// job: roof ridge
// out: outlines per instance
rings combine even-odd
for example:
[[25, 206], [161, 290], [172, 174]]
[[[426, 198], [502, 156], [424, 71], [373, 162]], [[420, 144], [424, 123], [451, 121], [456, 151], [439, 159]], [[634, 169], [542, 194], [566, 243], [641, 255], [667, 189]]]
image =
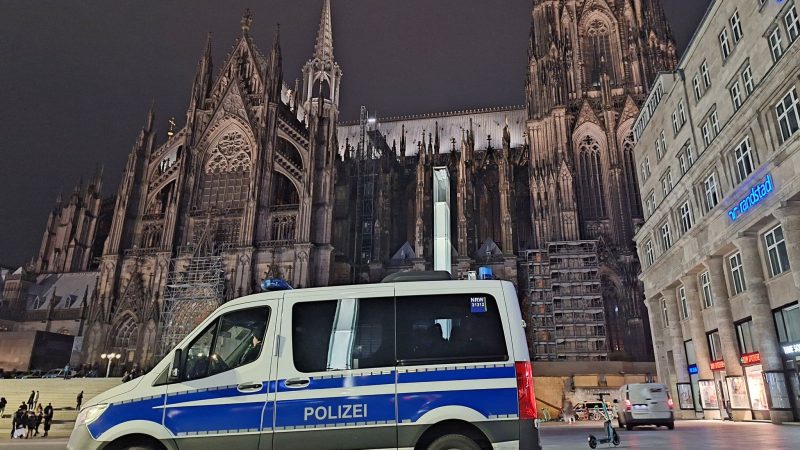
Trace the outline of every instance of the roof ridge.
[[[380, 118], [379, 122], [392, 122], [408, 120], [427, 119], [434, 118], [449, 117], [473, 114], [480, 114], [496, 112], [519, 110], [524, 109], [524, 105], [508, 105], [506, 106], [489, 107], [460, 110], [455, 110], [439, 112], [402, 115]], [[339, 123], [343, 126], [356, 125], [360, 124], [358, 120], [346, 121]]]

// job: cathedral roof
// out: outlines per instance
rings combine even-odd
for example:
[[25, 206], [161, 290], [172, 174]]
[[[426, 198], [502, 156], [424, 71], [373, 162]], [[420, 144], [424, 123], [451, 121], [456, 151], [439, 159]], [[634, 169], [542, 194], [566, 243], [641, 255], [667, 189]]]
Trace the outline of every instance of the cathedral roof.
[[[407, 146], [406, 155], [416, 155], [418, 142], [422, 142], [424, 134], [427, 143], [430, 134], [435, 134], [437, 125], [441, 144], [440, 153], [449, 153], [452, 147], [451, 140], [455, 139], [456, 147], [460, 148], [463, 133], [470, 130], [471, 125], [475, 135], [475, 150], [486, 150], [490, 143], [488, 136], [491, 136], [491, 148], [502, 148], [503, 129], [507, 118], [511, 140], [511, 147], [521, 147], [524, 143], [524, 134], [527, 116], [524, 107], [518, 106], [506, 107], [492, 108], [384, 118], [378, 116], [376, 127], [385, 137], [388, 142], [395, 140], [400, 143], [403, 126], [405, 129]], [[352, 144], [359, 142], [359, 122], [345, 122], [338, 127], [338, 141], [342, 147], [339, 151], [343, 152], [346, 139]]]
[[44, 274], [37, 276], [35, 284], [31, 285], [27, 291], [28, 298], [27, 309], [34, 310], [49, 309], [51, 301], [56, 301], [55, 309], [76, 309], [82, 307], [85, 301], [92, 298], [96, 285], [98, 272], [77, 272], [75, 273]]

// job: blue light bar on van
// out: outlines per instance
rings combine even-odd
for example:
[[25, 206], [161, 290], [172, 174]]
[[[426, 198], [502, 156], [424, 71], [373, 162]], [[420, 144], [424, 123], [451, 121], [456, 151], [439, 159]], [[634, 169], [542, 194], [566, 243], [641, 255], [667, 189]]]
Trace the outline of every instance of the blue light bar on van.
[[277, 278], [268, 278], [263, 280], [262, 281], [260, 287], [263, 292], [277, 291], [284, 290], [291, 290], [293, 289], [289, 283], [283, 279]]
[[494, 279], [493, 272], [491, 267], [490, 267], [483, 266], [478, 268], [478, 279], [481, 280], [490, 280]]

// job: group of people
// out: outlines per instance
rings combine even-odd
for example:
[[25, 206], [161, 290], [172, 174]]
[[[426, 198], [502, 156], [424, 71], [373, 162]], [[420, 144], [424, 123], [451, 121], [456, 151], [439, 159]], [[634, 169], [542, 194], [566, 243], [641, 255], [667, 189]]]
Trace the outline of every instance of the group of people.
[[[12, 416], [12, 423], [11, 438], [32, 438], [39, 435], [39, 428], [43, 425], [43, 437], [47, 437], [53, 420], [53, 408], [51, 402], [43, 407], [39, 400], [39, 391], [31, 391], [28, 401], [21, 403], [18, 409]], [[0, 399], [0, 416], [7, 402], [4, 397]]]

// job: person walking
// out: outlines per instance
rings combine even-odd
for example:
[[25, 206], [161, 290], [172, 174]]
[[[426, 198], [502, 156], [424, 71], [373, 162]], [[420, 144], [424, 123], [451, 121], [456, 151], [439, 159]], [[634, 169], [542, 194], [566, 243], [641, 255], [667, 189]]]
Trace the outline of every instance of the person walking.
[[84, 393], [83, 389], [78, 395], [76, 399], [77, 404], [76, 405], [76, 411], [80, 411], [80, 409], [82, 402]]
[[69, 377], [70, 373], [70, 366], [68, 363], [64, 368], [64, 378], [66, 381]]
[[[33, 404], [35, 407], [35, 405], [39, 405], [39, 400], [40, 394], [38, 390], [35, 393]], [[33, 407], [30, 408], [33, 409]]]
[[33, 409], [29, 409], [25, 418], [25, 423], [27, 430], [26, 438], [30, 439], [34, 436], [34, 432], [36, 423], [36, 417], [35, 413]]
[[34, 407], [35, 395], [35, 391], [32, 390], [30, 394], [29, 398], [27, 402], [28, 409], [32, 410]]
[[16, 430], [19, 428], [23, 421], [25, 413], [22, 404], [12, 416], [12, 424], [11, 437], [12, 439], [16, 437]]
[[44, 409], [43, 411], [44, 421], [44, 433], [43, 437], [47, 438], [50, 428], [53, 417], [53, 408], [50, 402]]
[[564, 404], [562, 411], [563, 420], [568, 424], [572, 424], [575, 420], [575, 414], [573, 406], [571, 401], [565, 399]]
[[5, 408], [7, 404], [7, 399], [6, 401], [5, 397], [0, 397], [0, 419], [3, 416]]
[[36, 409], [35, 416], [36, 417], [35, 422], [34, 436], [40, 435], [39, 434], [39, 428], [43, 420], [43, 409], [41, 404], [38, 404]]

